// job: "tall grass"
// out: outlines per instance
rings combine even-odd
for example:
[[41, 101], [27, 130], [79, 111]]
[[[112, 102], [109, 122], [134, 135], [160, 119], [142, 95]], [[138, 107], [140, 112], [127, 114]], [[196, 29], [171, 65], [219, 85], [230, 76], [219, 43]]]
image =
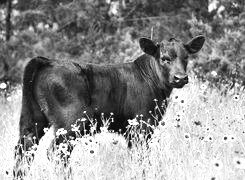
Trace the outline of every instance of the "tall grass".
[[18, 123], [20, 114], [21, 102], [21, 92], [20, 88], [18, 88], [12, 92], [11, 96], [7, 98], [8, 99], [4, 98], [4, 92], [0, 93], [0, 137], [1, 135], [0, 142], [0, 179], [11, 179], [12, 175], [12, 170], [14, 163], [14, 147], [16, 144], [18, 137]]
[[[171, 96], [170, 102], [166, 113], [162, 119], [162, 123], [155, 130], [151, 141], [147, 146], [138, 144], [129, 149], [127, 148], [127, 144], [122, 136], [105, 131], [94, 136], [81, 137], [76, 141], [76, 145], [71, 155], [68, 167], [64, 168], [60, 163], [60, 159], [52, 158], [48, 160], [45, 153], [34, 160], [31, 170], [27, 179], [133, 179], [184, 180], [220, 179], [245, 180], [245, 94], [243, 90], [239, 89], [228, 91], [227, 95], [222, 96], [218, 90], [208, 88], [205, 84], [194, 81], [182, 89], [176, 89]], [[0, 150], [0, 164], [1, 168], [0, 179], [11, 179], [11, 175], [13, 163], [14, 146], [17, 141], [18, 132], [17, 130], [21, 99], [19, 91], [13, 91], [10, 101], [0, 98], [0, 107], [1, 111], [0, 118], [1, 131]], [[66, 146], [58, 148], [65, 150]]]

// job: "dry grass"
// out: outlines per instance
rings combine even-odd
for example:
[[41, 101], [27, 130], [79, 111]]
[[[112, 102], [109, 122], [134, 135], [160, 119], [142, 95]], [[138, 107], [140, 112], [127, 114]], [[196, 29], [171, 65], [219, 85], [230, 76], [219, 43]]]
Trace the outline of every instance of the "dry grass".
[[[181, 180], [185, 179], [190, 180], [214, 179], [229, 180], [244, 180], [245, 174], [245, 93], [241, 90], [233, 91], [224, 97], [219, 94], [216, 90], [212, 90], [195, 81], [184, 88], [180, 90], [174, 90], [166, 115], [162, 118], [166, 125], [157, 127], [152, 140], [148, 148], [139, 145], [129, 150], [123, 137], [118, 135], [106, 132], [92, 136], [80, 138], [76, 146], [71, 155], [69, 169], [57, 164], [59, 160], [55, 159], [48, 161], [45, 155], [38, 155], [43, 158], [37, 158], [31, 169], [31, 173], [27, 179], [68, 179], [137, 179]], [[11, 175], [13, 163], [13, 149], [17, 139], [17, 131], [21, 100], [19, 93], [13, 92], [12, 101], [6, 101], [0, 98], [0, 107], [1, 111], [0, 118], [1, 131], [0, 152], [0, 164], [1, 168], [0, 179], [12, 179]]]

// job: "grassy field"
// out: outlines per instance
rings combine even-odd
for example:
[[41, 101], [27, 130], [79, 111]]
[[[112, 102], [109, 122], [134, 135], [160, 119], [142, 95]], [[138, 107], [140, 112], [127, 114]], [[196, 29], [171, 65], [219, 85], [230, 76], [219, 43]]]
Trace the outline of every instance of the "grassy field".
[[[134, 179], [185, 180], [245, 180], [245, 94], [243, 90], [229, 91], [226, 96], [221, 96], [217, 90], [211, 89], [205, 85], [194, 80], [181, 90], [174, 90], [167, 111], [162, 120], [166, 123], [157, 127], [148, 148], [143, 145], [137, 145], [129, 150], [123, 137], [106, 131], [96, 135], [84, 137], [79, 139], [75, 148], [71, 155], [69, 168], [65, 168], [57, 163], [58, 159], [47, 160], [45, 153], [38, 156], [33, 164], [29, 175], [26, 179], [114, 179]], [[18, 124], [21, 102], [21, 91], [17, 89], [8, 99], [1, 98], [0, 101], [0, 132], [1, 137], [0, 144], [0, 179], [12, 179], [12, 174], [14, 147], [17, 141], [18, 131]], [[67, 146], [63, 145], [61, 149], [65, 150]]]

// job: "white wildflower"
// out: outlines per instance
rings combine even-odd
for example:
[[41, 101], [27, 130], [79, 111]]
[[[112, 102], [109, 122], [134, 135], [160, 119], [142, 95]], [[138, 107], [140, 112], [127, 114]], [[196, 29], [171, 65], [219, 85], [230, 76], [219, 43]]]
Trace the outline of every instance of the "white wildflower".
[[133, 126], [137, 126], [139, 124], [136, 118], [135, 118], [131, 120], [129, 119], [128, 121], [129, 125]]
[[71, 127], [71, 131], [75, 132], [79, 132], [79, 127], [81, 127], [75, 124], [72, 124]]
[[233, 162], [236, 168], [239, 169], [244, 169], [245, 171], [245, 158], [243, 158], [235, 157], [233, 160]]
[[4, 90], [5, 89], [7, 88], [7, 84], [3, 82], [1, 83], [0, 84], [0, 89]]
[[211, 75], [214, 77], [216, 77], [218, 75], [216, 71], [212, 70], [214, 71], [211, 71]]
[[61, 128], [57, 130], [56, 135], [56, 136], [65, 135], [67, 134], [67, 130], [63, 129], [65, 128]]

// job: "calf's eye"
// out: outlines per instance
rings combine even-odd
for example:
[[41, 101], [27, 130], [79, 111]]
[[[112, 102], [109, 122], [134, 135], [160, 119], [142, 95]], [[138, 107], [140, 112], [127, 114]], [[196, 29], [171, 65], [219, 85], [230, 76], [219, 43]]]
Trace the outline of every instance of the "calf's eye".
[[171, 62], [171, 58], [168, 56], [164, 56], [160, 59], [163, 61], [167, 62]]

